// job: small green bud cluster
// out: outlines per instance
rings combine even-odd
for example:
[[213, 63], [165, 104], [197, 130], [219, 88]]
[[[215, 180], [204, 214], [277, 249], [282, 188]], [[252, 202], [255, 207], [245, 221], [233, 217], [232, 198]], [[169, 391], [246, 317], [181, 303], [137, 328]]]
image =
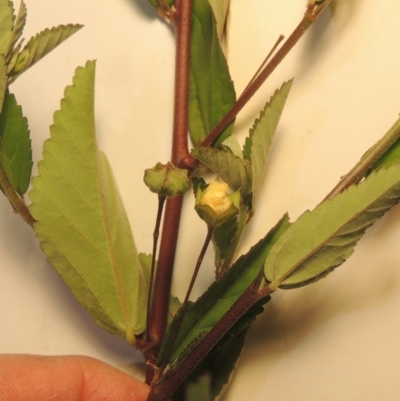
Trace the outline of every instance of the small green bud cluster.
[[153, 168], [145, 170], [144, 181], [149, 188], [151, 192], [157, 193], [159, 196], [171, 198], [186, 193], [190, 187], [190, 182], [188, 176], [188, 170], [180, 169], [174, 166], [172, 163], [168, 162], [167, 164], [157, 163]]

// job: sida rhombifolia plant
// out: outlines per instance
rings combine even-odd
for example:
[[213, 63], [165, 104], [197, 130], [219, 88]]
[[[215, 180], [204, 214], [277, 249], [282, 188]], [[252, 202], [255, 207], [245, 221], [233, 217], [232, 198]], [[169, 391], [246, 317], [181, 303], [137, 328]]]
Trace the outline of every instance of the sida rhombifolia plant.
[[[100, 327], [117, 336], [124, 336], [129, 344], [141, 351], [146, 361], [146, 382], [152, 386], [148, 400], [213, 400], [220, 396], [228, 383], [242, 350], [248, 328], [277, 291], [302, 287], [325, 277], [349, 257], [364, 231], [400, 200], [400, 120], [395, 121], [389, 130], [340, 181], [313, 210], [305, 212], [293, 222], [285, 215], [271, 228], [266, 227], [264, 236], [241, 256], [237, 251], [245, 230], [256, 216], [260, 203], [259, 194], [268, 165], [268, 158], [276, 130], [293, 82], [290, 77], [275, 92], [256, 117], [242, 146], [230, 134], [237, 115], [332, 1], [328, 0], [309, 0], [291, 35], [286, 38], [281, 37], [242, 93], [236, 94], [224, 53], [225, 37], [229, 0], [149, 0], [162, 19], [174, 28], [176, 36], [176, 69], [171, 161], [157, 164], [144, 172], [144, 182], [158, 199], [158, 208], [154, 212], [153, 249], [138, 251], [110, 165], [96, 143], [94, 107], [94, 89], [96, 62], [90, 61], [76, 69], [72, 86], [67, 86], [60, 110], [55, 112], [49, 139], [45, 141], [37, 176], [31, 178], [32, 158], [28, 123], [12, 91], [12, 84], [23, 73], [79, 29], [80, 25], [64, 25], [42, 31], [27, 41], [21, 40], [28, 12], [22, 0], [17, 13], [11, 0], [0, 0], [0, 185], [13, 210], [32, 228], [44, 253], [80, 303]], [[190, 197], [195, 197], [195, 212], [206, 226], [206, 235], [193, 260], [193, 273], [183, 300], [170, 293], [183, 202]], [[208, 246], [214, 249], [215, 282], [196, 300], [190, 300], [191, 293]]]

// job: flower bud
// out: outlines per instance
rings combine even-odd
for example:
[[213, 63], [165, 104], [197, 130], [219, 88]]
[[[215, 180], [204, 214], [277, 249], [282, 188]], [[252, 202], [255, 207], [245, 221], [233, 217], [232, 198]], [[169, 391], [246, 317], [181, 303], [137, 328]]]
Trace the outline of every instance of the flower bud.
[[154, 168], [145, 170], [144, 181], [151, 191], [156, 193], [160, 196], [172, 198], [179, 195], [183, 195], [190, 188], [190, 184], [187, 170], [177, 168], [169, 162], [167, 164], [157, 163]]
[[196, 204], [195, 208], [200, 217], [205, 221], [208, 226], [213, 227], [217, 227], [235, 216], [239, 213], [240, 198], [240, 194], [238, 191], [228, 195], [227, 191], [228, 189], [228, 184], [217, 182], [211, 182], [204, 190], [198, 189], [196, 196]]

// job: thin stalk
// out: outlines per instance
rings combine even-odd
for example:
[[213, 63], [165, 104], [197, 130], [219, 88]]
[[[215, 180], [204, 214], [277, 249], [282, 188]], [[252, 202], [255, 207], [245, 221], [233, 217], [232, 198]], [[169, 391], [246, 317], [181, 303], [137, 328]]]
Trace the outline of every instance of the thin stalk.
[[251, 79], [248, 84], [243, 91], [243, 93], [250, 87], [253, 82], [261, 72], [265, 65], [268, 61], [279, 45], [284, 39], [284, 35], [280, 35], [278, 39], [270, 51], [267, 55], [258, 69]]
[[152, 343], [157, 346], [161, 345], [166, 329], [172, 280], [172, 276], [176, 250], [181, 213], [183, 201], [183, 196], [177, 196], [166, 201], [161, 243], [160, 245], [158, 265], [154, 282], [153, 297], [150, 314], [149, 330]]
[[199, 271], [204, 258], [206, 252], [210, 243], [214, 230], [214, 228], [208, 227], [207, 235], [197, 260], [191, 280], [182, 306], [179, 311], [179, 315], [172, 334], [170, 339], [162, 361], [160, 371], [162, 372], [166, 366], [171, 355], [172, 351], [174, 345], [187, 308], [188, 302]]
[[204, 338], [194, 349], [188, 356], [167, 379], [163, 380], [157, 385], [152, 387], [149, 395], [147, 401], [167, 401], [193, 370], [222, 338], [247, 311], [254, 305], [263, 298], [267, 298], [271, 291], [268, 287], [258, 290], [256, 285], [251, 285], [238, 299], [228, 312], [223, 316]]
[[217, 139], [225, 129], [234, 119], [237, 115], [259, 89], [266, 80], [301, 38], [313, 23], [315, 20], [314, 16], [306, 13], [301, 21], [285, 42], [259, 74], [242, 94], [234, 105], [205, 139], [201, 142], [199, 146], [206, 147], [211, 146]]
[[[192, 5], [192, 0], [177, 0], [175, 4], [176, 10], [174, 16], [174, 22], [177, 36], [176, 55], [175, 90], [173, 137], [171, 162], [176, 166], [182, 168], [189, 168], [193, 165], [194, 159], [189, 153], [188, 146], [188, 115], [189, 81], [190, 40]], [[155, 347], [160, 346], [166, 329], [170, 294], [180, 220], [182, 208], [183, 196], [167, 199], [160, 249], [158, 265], [154, 286], [153, 298], [151, 307], [149, 329], [151, 340]]]
[[7, 197], [14, 209], [22, 218], [29, 226], [33, 228], [35, 221], [25, 203], [23, 198], [15, 191], [10, 182], [3, 167], [0, 162], [0, 185], [3, 191]]
[[149, 289], [147, 303], [147, 312], [146, 337], [146, 341], [150, 340], [149, 328], [150, 324], [150, 319], [151, 301], [153, 297], [153, 285], [155, 270], [155, 265], [156, 261], [158, 240], [162, 214], [166, 198], [165, 196], [158, 196], [158, 207], [156, 220], [155, 227], [153, 234], [153, 247], [151, 268], [149, 284]]
[[363, 179], [368, 171], [381, 156], [400, 138], [400, 117], [382, 138], [366, 152], [359, 162], [346, 174], [326, 197], [325, 199], [331, 199], [352, 185], [357, 183]]

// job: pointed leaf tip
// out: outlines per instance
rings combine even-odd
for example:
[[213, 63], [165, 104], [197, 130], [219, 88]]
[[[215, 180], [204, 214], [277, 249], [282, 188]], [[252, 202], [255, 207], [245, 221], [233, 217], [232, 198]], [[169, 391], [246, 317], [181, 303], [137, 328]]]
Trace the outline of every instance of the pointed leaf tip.
[[102, 327], [116, 335], [125, 335], [130, 343], [135, 343], [134, 335], [143, 332], [145, 323], [146, 284], [126, 214], [110, 167], [103, 153], [99, 151], [95, 138], [94, 115], [94, 94], [95, 62], [89, 61], [85, 67], [79, 67], [76, 71], [72, 86], [68, 86], [65, 91], [65, 97], [61, 103], [61, 109], [55, 113], [54, 124], [51, 128], [51, 138], [44, 143], [43, 159], [39, 164], [39, 175], [33, 179], [33, 188], [29, 195], [33, 203], [29, 208], [36, 221], [34, 228], [43, 250], [50, 261], [70, 288], [79, 302], [85, 307], [95, 321]]
[[312, 212], [308, 211], [301, 215], [279, 239], [271, 250], [266, 260], [264, 269], [267, 280], [272, 283], [269, 287], [293, 288], [302, 286], [313, 282], [325, 276], [335, 268], [343, 263], [353, 252], [355, 246], [366, 230], [370, 226], [400, 200], [400, 165], [398, 164], [388, 169], [383, 168], [374, 173], [358, 185], [354, 185], [331, 200], [326, 200], [315, 208]]

